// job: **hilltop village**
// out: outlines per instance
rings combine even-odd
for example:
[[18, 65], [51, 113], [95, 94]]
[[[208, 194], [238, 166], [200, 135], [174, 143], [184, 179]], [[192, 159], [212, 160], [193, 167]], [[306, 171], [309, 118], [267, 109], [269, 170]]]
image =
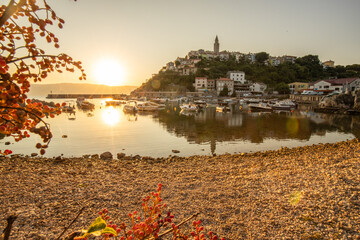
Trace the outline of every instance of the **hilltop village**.
[[166, 97], [177, 95], [191, 94], [193, 96], [228, 96], [237, 97], [257, 95], [278, 94], [288, 94], [325, 95], [334, 92], [353, 92], [360, 87], [360, 65], [356, 64], [345, 66], [335, 66], [335, 62], [331, 60], [322, 62], [319, 59], [317, 55], [309, 55], [302, 57], [290, 56], [286, 55], [274, 57], [265, 52], [253, 53], [246, 54], [238, 52], [220, 51], [220, 45], [218, 36], [216, 36], [213, 51], [207, 51], [202, 49], [195, 51], [191, 51], [184, 57], [178, 57], [173, 61], [166, 64], [161, 70], [132, 93], [133, 96]]

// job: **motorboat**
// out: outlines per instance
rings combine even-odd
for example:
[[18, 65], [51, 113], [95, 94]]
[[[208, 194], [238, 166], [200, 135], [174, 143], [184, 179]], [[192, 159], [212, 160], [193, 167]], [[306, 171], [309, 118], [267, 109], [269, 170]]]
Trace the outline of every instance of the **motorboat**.
[[78, 108], [85, 110], [91, 110], [95, 108], [95, 104], [89, 102], [84, 99], [86, 98], [80, 97], [76, 99], [78, 100], [76, 101]]
[[138, 111], [137, 104], [135, 101], [131, 101], [127, 103], [126, 103], [123, 108], [123, 111], [126, 113], [136, 113]]
[[181, 110], [186, 111], [191, 111], [195, 112], [199, 110], [199, 108], [196, 104], [190, 103], [187, 103], [180, 105]]
[[285, 101], [278, 101], [271, 105], [271, 108], [274, 110], [278, 110], [289, 111], [296, 108], [296, 103], [293, 102], [288, 100], [283, 100]]
[[271, 112], [273, 111], [272, 107], [265, 103], [259, 102], [261, 103], [252, 103], [248, 104], [249, 110], [252, 112]]
[[148, 101], [144, 102], [138, 102], [137, 105], [137, 110], [140, 111], [149, 111], [149, 112], [153, 111], [157, 111], [165, 108], [165, 105], [163, 105]]

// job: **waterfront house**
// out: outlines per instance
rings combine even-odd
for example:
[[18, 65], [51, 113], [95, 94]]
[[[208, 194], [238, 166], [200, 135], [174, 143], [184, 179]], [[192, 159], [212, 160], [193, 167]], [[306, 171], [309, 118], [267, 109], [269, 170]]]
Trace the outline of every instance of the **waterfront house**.
[[349, 91], [350, 92], [354, 92], [355, 90], [360, 89], [360, 78], [356, 77], [358, 78], [349, 78], [331, 79], [319, 80], [315, 82], [314, 81], [314, 85], [310, 87], [312, 89], [316, 91], [332, 91], [345, 92]]
[[294, 94], [295, 93], [299, 93], [306, 89], [309, 89], [310, 85], [309, 83], [301, 82], [295, 82], [288, 84], [289, 86], [290, 92]]

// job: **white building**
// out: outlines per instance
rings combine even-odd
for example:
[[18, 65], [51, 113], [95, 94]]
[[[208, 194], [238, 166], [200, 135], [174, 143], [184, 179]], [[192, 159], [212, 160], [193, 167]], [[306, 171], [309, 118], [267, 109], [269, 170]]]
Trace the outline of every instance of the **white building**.
[[251, 85], [250, 86], [250, 91], [254, 93], [264, 93], [265, 89], [266, 91], [267, 85], [263, 83], [256, 82]]
[[222, 90], [223, 90], [226, 85], [228, 89], [228, 95], [231, 95], [233, 93], [234, 89], [234, 81], [229, 78], [220, 78], [216, 80], [216, 86], [217, 94], [219, 95]]
[[340, 79], [333, 79], [319, 80], [315, 82], [313, 86], [311, 86], [311, 89], [313, 89], [317, 91], [335, 91], [344, 92], [349, 91], [351, 92], [360, 89], [360, 78], [342, 78]]
[[234, 82], [244, 84], [246, 80], [245, 79], [245, 72], [241, 71], [230, 71], [227, 73], [227, 77], [234, 81]]

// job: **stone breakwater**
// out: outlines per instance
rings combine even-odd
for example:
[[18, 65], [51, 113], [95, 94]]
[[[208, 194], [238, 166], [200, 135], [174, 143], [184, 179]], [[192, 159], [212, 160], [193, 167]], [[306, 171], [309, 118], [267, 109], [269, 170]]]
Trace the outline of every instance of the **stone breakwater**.
[[173, 157], [160, 159], [116, 160], [105, 160], [90, 158], [61, 158], [55, 159], [14, 157], [0, 160], [0, 228], [5, 225], [5, 218], [11, 214], [18, 214], [11, 236], [14, 239], [54, 239], [73, 218], [81, 207], [86, 206], [85, 210], [68, 232], [85, 228], [96, 218], [98, 210], [107, 207], [115, 223], [129, 222], [128, 213], [136, 210], [141, 213], [141, 201], [150, 191], [155, 191], [158, 183], [163, 183], [162, 199], [169, 205], [168, 210], [176, 216], [173, 222], [177, 223], [197, 212], [201, 214], [196, 218], [202, 220], [206, 233], [210, 230], [228, 239], [360, 239], [360, 144], [358, 139], [348, 141], [332, 144], [323, 144], [290, 149], [284, 148], [277, 151], [270, 151], [247, 154], [209, 156]]

